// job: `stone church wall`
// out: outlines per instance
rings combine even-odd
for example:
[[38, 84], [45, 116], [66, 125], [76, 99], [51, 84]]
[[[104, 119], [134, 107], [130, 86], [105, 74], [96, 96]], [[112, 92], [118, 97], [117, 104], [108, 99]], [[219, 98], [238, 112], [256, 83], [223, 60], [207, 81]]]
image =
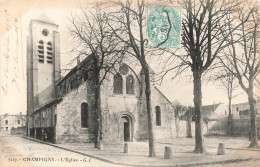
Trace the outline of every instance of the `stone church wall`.
[[[94, 136], [91, 129], [93, 123], [89, 116], [89, 128], [82, 128], [81, 125], [81, 104], [84, 102], [89, 104], [89, 100], [87, 93], [87, 83], [85, 82], [76, 89], [73, 90], [67, 94], [59, 104], [57, 104], [56, 115], [57, 115], [56, 134], [56, 143], [78, 142], [90, 142], [93, 138]], [[89, 108], [89, 112], [91, 116], [91, 111]]]
[[[167, 99], [163, 96], [159, 90], [154, 87], [152, 87], [152, 108], [153, 114], [154, 128], [155, 140], [165, 139], [168, 138], [172, 138], [174, 137], [175, 127], [174, 116], [174, 112], [173, 108]], [[161, 125], [159, 126], [156, 125], [156, 106], [160, 106], [161, 112]]]
[[[175, 129], [174, 116], [173, 109], [171, 105], [164, 96], [160, 93], [158, 89], [156, 89], [152, 84], [151, 89], [151, 94], [152, 110], [153, 120], [154, 134], [155, 140], [159, 140], [167, 138], [173, 138], [175, 134]], [[140, 140], [147, 140], [149, 139], [148, 130], [148, 120], [146, 105], [145, 97], [143, 94], [142, 110], [141, 108], [139, 121], [140, 125]], [[161, 111], [160, 118], [160, 125], [156, 125], [156, 106], [159, 106]]]
[[[139, 123], [138, 120], [138, 104], [139, 84], [135, 76], [135, 87], [134, 94], [126, 94], [126, 89], [125, 91], [126, 86], [125, 81], [126, 76], [122, 76], [123, 78], [123, 94], [117, 94], [113, 93], [114, 88], [113, 85], [113, 75], [110, 75], [108, 78], [103, 84], [101, 91], [101, 102], [103, 127], [102, 132], [104, 142], [121, 142], [125, 140], [123, 138], [122, 117], [125, 116], [129, 117], [131, 123], [130, 124], [130, 141], [134, 141], [138, 140]], [[130, 70], [129, 74], [133, 75]]]

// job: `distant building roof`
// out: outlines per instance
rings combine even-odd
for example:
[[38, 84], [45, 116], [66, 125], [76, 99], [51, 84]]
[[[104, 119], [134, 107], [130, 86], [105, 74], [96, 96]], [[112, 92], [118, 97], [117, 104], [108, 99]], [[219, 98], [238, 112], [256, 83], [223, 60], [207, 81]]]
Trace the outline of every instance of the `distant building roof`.
[[[208, 118], [212, 116], [214, 112], [219, 106], [221, 103], [217, 103], [219, 104], [208, 105], [202, 106], [201, 110], [201, 114], [203, 118]], [[186, 112], [183, 116], [183, 118], [181, 119], [185, 119], [186, 118], [188, 113]], [[195, 112], [194, 111], [194, 107], [191, 108], [192, 112]], [[194, 118], [195, 114], [193, 113], [193, 120], [196, 119]]]
[[15, 117], [13, 116], [20, 118], [22, 118], [26, 116], [27, 115], [16, 114], [12, 114], [14, 115], [6, 113], [2, 115], [0, 115], [1, 119], [2, 119], [6, 118], [10, 116]]
[[[249, 102], [246, 102], [242, 103], [232, 104], [232, 106], [238, 106], [245, 105], [249, 105]], [[257, 104], [260, 104], [260, 101], [257, 101]]]
[[219, 102], [219, 104], [215, 104], [211, 105], [202, 106], [201, 111], [203, 116], [211, 116], [211, 113], [215, 111], [216, 109], [220, 104]]

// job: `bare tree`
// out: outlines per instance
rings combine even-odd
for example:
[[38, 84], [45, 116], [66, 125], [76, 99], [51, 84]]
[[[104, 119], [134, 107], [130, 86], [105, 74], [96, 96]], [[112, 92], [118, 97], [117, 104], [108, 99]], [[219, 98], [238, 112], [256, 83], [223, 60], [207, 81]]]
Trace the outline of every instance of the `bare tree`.
[[69, 19], [71, 23], [69, 30], [73, 38], [74, 43], [76, 47], [73, 48], [73, 52], [75, 52], [80, 56], [88, 57], [92, 64], [82, 68], [82, 75], [86, 75], [91, 74], [89, 77], [91, 84], [94, 85], [93, 89], [94, 93], [93, 110], [93, 118], [95, 121], [94, 125], [95, 141], [95, 147], [100, 148], [102, 137], [102, 125], [101, 106], [100, 89], [103, 82], [106, 78], [107, 74], [113, 69], [116, 63], [120, 63], [124, 54], [122, 50], [123, 46], [121, 42], [116, 38], [112, 35], [111, 30], [108, 24], [108, 21], [106, 13], [100, 9], [98, 5], [92, 8], [85, 8], [81, 7], [81, 12], [77, 14], [71, 14], [71, 17]]
[[189, 106], [186, 113], [186, 119], [187, 123], [186, 130], [186, 137], [188, 138], [192, 138], [192, 132], [191, 128], [192, 118], [194, 114], [194, 111], [192, 107], [190, 106]]
[[109, 22], [114, 34], [120, 41], [124, 42], [126, 51], [127, 54], [136, 58], [141, 65], [145, 78], [145, 91], [146, 107], [148, 118], [148, 122], [149, 144], [149, 157], [156, 157], [155, 150], [154, 138], [153, 125], [153, 119], [151, 105], [151, 96], [150, 73], [150, 68], [147, 61], [147, 55], [152, 54], [152, 52], [144, 47], [146, 41], [144, 32], [145, 22], [144, 23], [145, 17], [145, 0], [137, 0], [135, 1], [131, 0], [127, 0], [124, 2], [120, 1], [115, 3], [120, 9], [114, 12], [110, 12], [111, 21]]
[[225, 91], [226, 94], [228, 99], [228, 109], [229, 113], [228, 116], [228, 120], [227, 135], [232, 135], [232, 99], [233, 99], [239, 95], [242, 94], [237, 92], [239, 85], [234, 74], [234, 70], [232, 66], [230, 65], [226, 65], [230, 67], [229, 69], [233, 71], [233, 72], [230, 72], [228, 69], [224, 68], [220, 69], [216, 75], [211, 78], [215, 84], [216, 82], [218, 86]]
[[[227, 14], [226, 19], [229, 20], [233, 17], [237, 18], [236, 19], [236, 24], [228, 24], [229, 28], [228, 32], [223, 32], [223, 36], [230, 32], [237, 23], [241, 25], [239, 29], [234, 33], [230, 33], [232, 34], [225, 40], [230, 44], [229, 48], [225, 50], [224, 55], [226, 55], [220, 59], [225, 66], [238, 80], [240, 87], [247, 93], [250, 107], [251, 133], [250, 147], [259, 148], [257, 140], [256, 112], [256, 101], [254, 93], [254, 87], [259, 84], [257, 77], [259, 75], [260, 69], [259, 70], [260, 62], [259, 52], [260, 36], [259, 32], [260, 28], [260, 6], [259, 2], [251, 1], [244, 1], [239, 7], [236, 13], [235, 12], [232, 16]], [[228, 66], [225, 64], [231, 64], [234, 71]]]
[[[226, 14], [232, 11], [234, 6], [233, 2], [227, 2], [223, 0], [221, 2], [214, 0], [206, 0], [200, 1], [190, 0], [186, 0], [181, 2], [182, 6], [186, 9], [183, 19], [183, 45], [188, 54], [186, 58], [182, 60], [190, 67], [193, 75], [194, 91], [195, 120], [195, 146], [194, 153], [202, 153], [206, 150], [203, 142], [202, 125], [201, 106], [202, 108], [202, 95], [201, 84], [202, 75], [211, 69], [217, 66], [215, 62], [217, 56], [220, 51], [227, 46], [224, 42], [224, 38], [219, 38], [221, 34], [221, 30], [223, 30], [227, 28], [225, 24], [221, 24]], [[187, 62], [187, 58], [192, 59]]]
[[177, 139], [179, 137], [180, 123], [180, 116], [184, 114], [187, 109], [184, 105], [181, 105], [178, 101], [174, 101], [173, 103], [174, 113], [175, 123], [176, 131], [176, 135]]
[[[194, 114], [195, 122], [195, 146], [194, 153], [201, 153], [205, 152], [204, 142], [202, 131], [202, 118], [201, 114], [202, 100], [202, 77], [214, 69], [219, 67], [219, 61], [217, 61], [217, 57], [221, 50], [228, 46], [224, 39], [232, 33], [238, 26], [233, 28], [226, 36], [222, 37], [222, 31], [224, 31], [228, 28], [225, 16], [233, 11], [236, 7], [238, 3], [236, 0], [229, 0], [231, 1], [223, 0], [176, 0], [183, 7], [182, 26], [182, 44], [183, 48], [174, 50], [168, 50], [172, 56], [166, 60], [164, 74], [163, 76], [168, 73], [174, 74], [172, 78], [174, 78], [179, 75], [184, 71], [190, 68], [192, 73], [193, 83], [194, 104], [195, 116]], [[228, 20], [231, 22], [234, 20]]]

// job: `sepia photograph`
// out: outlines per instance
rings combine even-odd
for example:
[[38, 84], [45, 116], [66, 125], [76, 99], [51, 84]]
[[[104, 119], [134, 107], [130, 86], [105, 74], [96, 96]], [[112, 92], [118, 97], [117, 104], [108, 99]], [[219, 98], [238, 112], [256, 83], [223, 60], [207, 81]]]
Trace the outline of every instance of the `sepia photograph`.
[[260, 57], [260, 0], [75, 0], [0, 0], [0, 107], [0, 167], [124, 167], [128, 166], [139, 167], [167, 167], [256, 167], [260, 166]]

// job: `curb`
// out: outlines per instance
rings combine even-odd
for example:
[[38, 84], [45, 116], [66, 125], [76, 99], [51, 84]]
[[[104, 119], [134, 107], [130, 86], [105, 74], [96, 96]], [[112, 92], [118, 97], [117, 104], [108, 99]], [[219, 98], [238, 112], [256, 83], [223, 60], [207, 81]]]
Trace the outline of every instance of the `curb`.
[[[225, 149], [230, 150], [244, 150], [251, 151], [255, 151], [259, 152], [259, 148], [247, 148], [249, 147], [245, 148], [237, 148], [225, 147]], [[164, 142], [154, 142], [157, 143], [162, 144], [173, 145], [177, 145], [179, 144], [175, 144]], [[205, 146], [208, 148], [218, 148], [218, 146]], [[182, 144], [186, 146], [188, 145]], [[189, 146], [193, 146], [195, 145], [191, 145]]]
[[25, 136], [22, 136], [23, 138], [36, 142], [44, 144], [68, 151], [72, 152], [86, 156], [90, 157], [94, 159], [100, 160], [106, 162], [117, 165], [131, 166], [142, 167], [189, 167], [193, 166], [210, 165], [219, 164], [232, 163], [239, 162], [257, 160], [253, 158], [248, 158], [242, 159], [244, 158], [234, 159], [222, 160], [218, 161], [204, 162], [188, 163], [169, 165], [156, 165], [144, 164], [142, 165], [125, 163], [112, 161], [101, 157], [85, 153], [62, 147], [56, 145], [51, 143], [45, 142], [40, 140]]
[[90, 157], [94, 159], [96, 159], [106, 162], [114, 164], [118, 165], [116, 164], [119, 164], [113, 161], [109, 160], [96, 156], [89, 154], [88, 154], [81, 152], [66, 148], [58, 146], [54, 144], [46, 142], [36, 139], [25, 136], [23, 136], [23, 138], [36, 142], [44, 144], [55, 147], [56, 148], [62, 149], [68, 151], [83, 155]]

